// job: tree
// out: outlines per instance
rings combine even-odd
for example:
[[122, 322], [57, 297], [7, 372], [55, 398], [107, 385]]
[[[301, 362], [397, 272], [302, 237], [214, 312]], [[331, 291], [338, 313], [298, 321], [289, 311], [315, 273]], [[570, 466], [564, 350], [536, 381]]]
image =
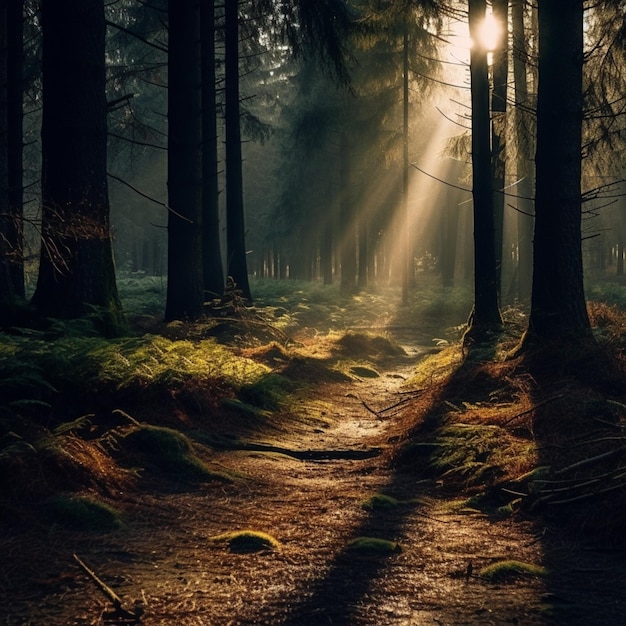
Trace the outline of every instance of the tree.
[[202, 246], [203, 272], [203, 284], [205, 299], [221, 295], [224, 290], [224, 281], [220, 242], [219, 221], [218, 143], [217, 118], [215, 56], [215, 1], [201, 2], [201, 91], [202, 113]]
[[470, 54], [470, 60], [472, 123], [472, 185], [474, 224], [474, 306], [466, 338], [474, 340], [479, 339], [485, 332], [499, 328], [502, 322], [498, 304], [498, 286], [496, 269], [495, 232], [493, 205], [493, 182], [491, 166], [489, 94], [489, 81], [487, 57], [487, 51], [479, 33], [481, 25], [485, 18], [486, 4], [485, 0], [469, 0], [469, 28], [473, 44]]
[[583, 0], [569, 0], [566, 4], [555, 0], [541, 0], [538, 4], [539, 38], [539, 75], [537, 113], [536, 181], [533, 282], [529, 325], [523, 341], [523, 347], [535, 342], [576, 341], [589, 338], [591, 331], [584, 294], [581, 231], [581, 149], [583, 106]]
[[524, 0], [513, 0], [511, 7], [512, 23], [514, 94], [515, 108], [516, 158], [517, 178], [519, 182], [517, 186], [517, 228], [518, 264], [517, 268], [518, 284], [518, 296], [521, 302], [529, 302], [531, 296], [532, 274], [532, 251], [533, 217], [534, 206], [532, 201], [534, 172], [532, 160], [532, 151], [534, 135], [530, 126], [534, 119], [530, 110], [527, 62], [528, 55], [524, 21]]
[[23, 230], [24, 226], [23, 203], [23, 91], [24, 87], [23, 70], [23, 0], [8, 0], [6, 21], [7, 27], [7, 110], [7, 182], [8, 220], [7, 243], [10, 254], [10, 264], [9, 269], [13, 291], [17, 297], [24, 299], [25, 295], [23, 256], [24, 252]]
[[225, 98], [226, 186], [227, 271], [245, 300], [251, 301], [252, 297], [249, 284], [246, 254], [244, 213], [240, 115], [239, 64], [239, 23], [238, 0], [232, 0], [225, 4], [224, 28], [225, 38]]
[[105, 92], [105, 24], [103, 3], [97, 0], [68, 0], [62, 3], [41, 0], [43, 109], [42, 114], [42, 208], [40, 265], [33, 303], [40, 315], [69, 318], [83, 316], [90, 306], [102, 307], [119, 320], [121, 308], [117, 293], [111, 244], [107, 176], [107, 104]]
[[504, 234], [505, 183], [506, 157], [507, 90], [508, 80], [508, 0], [492, 0], [493, 18], [501, 31], [499, 35], [497, 45], [493, 51], [491, 109], [491, 143], [494, 199], [494, 213], [496, 281], [499, 296], [502, 291], [502, 277]]
[[7, 5], [4, 1], [0, 6], [0, 319], [9, 317], [10, 311], [14, 304], [14, 291], [10, 271], [10, 246], [8, 236], [10, 229], [11, 222], [9, 210], [9, 197], [8, 156], [7, 143], [5, 139], [8, 133], [8, 116], [7, 87], [8, 77], [7, 14]]
[[203, 312], [202, 241], [202, 155], [200, 69], [200, 13], [198, 0], [173, 0], [169, 2], [168, 85], [168, 283], [165, 320], [197, 319]]

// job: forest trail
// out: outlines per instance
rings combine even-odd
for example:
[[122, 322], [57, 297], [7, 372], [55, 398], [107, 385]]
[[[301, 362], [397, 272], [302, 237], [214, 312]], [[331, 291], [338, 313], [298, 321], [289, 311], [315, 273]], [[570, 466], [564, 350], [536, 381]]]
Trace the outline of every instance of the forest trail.
[[[415, 349], [408, 358], [395, 360], [376, 377], [321, 384], [297, 397], [298, 412], [318, 416], [300, 427], [264, 433], [241, 449], [214, 451], [211, 461], [246, 477], [232, 484], [156, 485], [153, 491], [120, 495], [128, 507], [126, 527], [108, 534], [80, 533], [55, 528], [25, 541], [19, 534], [2, 543], [4, 566], [2, 624], [9, 626], [80, 626], [133, 621], [104, 622], [102, 616], [112, 605], [72, 559], [75, 553], [122, 598], [125, 608], [141, 601], [145, 611], [139, 623], [149, 626], [303, 625], [419, 625], [592, 623], [577, 607], [582, 580], [567, 579], [556, 588], [540, 578], [522, 578], [496, 585], [476, 575], [482, 567], [506, 559], [541, 565], [545, 562], [542, 538], [534, 535], [531, 524], [510, 519], [495, 520], [469, 507], [460, 507], [438, 492], [438, 483], [396, 470], [384, 451], [403, 435], [396, 415], [414, 391], [403, 386], [421, 352]], [[214, 537], [242, 529], [266, 533], [281, 543], [279, 547], [257, 551], [236, 550]], [[556, 602], [571, 609], [568, 622], [550, 621], [546, 608]], [[589, 612], [608, 600], [600, 588], [586, 589]], [[382, 540], [363, 549], [353, 542], [359, 538]], [[592, 566], [574, 554], [580, 573]], [[563, 545], [560, 560], [569, 558]]]

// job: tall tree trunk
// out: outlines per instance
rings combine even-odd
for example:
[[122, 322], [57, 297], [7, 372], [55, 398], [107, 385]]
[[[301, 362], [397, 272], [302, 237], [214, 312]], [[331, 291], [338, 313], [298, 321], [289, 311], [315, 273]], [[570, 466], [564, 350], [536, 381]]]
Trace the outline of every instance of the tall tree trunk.
[[25, 298], [24, 270], [23, 209], [23, 93], [24, 86], [23, 71], [23, 27], [24, 23], [23, 10], [23, 0], [7, 0], [7, 17], [6, 21], [9, 26], [7, 34], [8, 63], [7, 70], [7, 114], [8, 124], [7, 135], [8, 183], [9, 229], [7, 233], [7, 243], [11, 252], [10, 276], [15, 295], [20, 298]]
[[494, 215], [496, 279], [499, 295], [502, 291], [502, 274], [503, 264], [505, 188], [507, 104], [508, 64], [508, 0], [492, 0], [494, 20], [500, 25], [501, 31], [500, 40], [493, 53], [492, 75], [493, 81], [491, 102], [492, 154], [493, 199]]
[[11, 229], [11, 217], [9, 207], [9, 193], [8, 154], [7, 143], [4, 139], [8, 133], [8, 104], [7, 100], [8, 66], [7, 21], [7, 5], [5, 1], [0, 6], [0, 324], [10, 323], [12, 316], [15, 296], [11, 278], [11, 259], [12, 251], [7, 239]]
[[201, 39], [202, 67], [201, 71], [202, 107], [202, 134], [203, 140], [202, 163], [202, 193], [203, 215], [202, 230], [203, 279], [205, 298], [212, 298], [222, 295], [224, 288], [224, 281], [220, 239], [218, 164], [218, 148], [215, 55], [215, 2], [206, 0], [201, 3]]
[[67, 0], [61, 3], [50, 0], [41, 0], [43, 109], [42, 116], [42, 242], [38, 280], [33, 302], [40, 314], [55, 317], [80, 317], [87, 311], [87, 305], [102, 307], [118, 319], [121, 309], [117, 293], [110, 234], [107, 176], [107, 105], [105, 93], [105, 28], [104, 5], [100, 0]]
[[485, 0], [469, 0], [469, 21], [470, 33], [473, 43], [470, 59], [472, 118], [472, 169], [474, 229], [474, 309], [466, 338], [479, 339], [484, 331], [492, 330], [501, 326], [502, 321], [498, 305], [498, 286], [496, 273], [492, 175], [491, 166], [489, 98], [489, 82], [487, 52], [478, 35], [478, 29], [485, 18], [486, 4]]
[[533, 284], [529, 327], [523, 344], [561, 340], [576, 341], [591, 335], [584, 293], [581, 230], [581, 131], [583, 107], [582, 78], [583, 56], [583, 0], [570, 0], [564, 3], [553, 0], [539, 0], [539, 75], [537, 117], [536, 181]]
[[515, 126], [517, 150], [517, 202], [518, 288], [518, 297], [521, 302], [529, 302], [531, 296], [532, 274], [532, 246], [534, 205], [532, 199], [533, 190], [534, 170], [531, 156], [533, 148], [533, 134], [530, 129], [531, 121], [527, 75], [527, 44], [524, 23], [524, 8], [525, 0], [513, 0], [511, 7], [513, 39], [513, 66], [515, 97]]
[[170, 210], [168, 216], [168, 281], [165, 316], [166, 320], [197, 319], [203, 312], [202, 245], [202, 156], [201, 121], [199, 0], [170, 0], [169, 5], [168, 85], [168, 198]]
[[404, 235], [402, 243], [403, 249], [402, 280], [402, 304], [408, 304], [409, 287], [413, 268], [413, 256], [411, 248], [409, 203], [408, 199], [409, 189], [409, 146], [409, 36], [408, 25], [405, 19], [403, 30], [403, 144], [403, 167], [402, 190], [402, 215]]
[[226, 208], [227, 230], [227, 272], [247, 301], [252, 300], [249, 283], [246, 254], [244, 212], [240, 112], [239, 71], [239, 45], [238, 0], [228, 0], [225, 4], [225, 115], [226, 137]]

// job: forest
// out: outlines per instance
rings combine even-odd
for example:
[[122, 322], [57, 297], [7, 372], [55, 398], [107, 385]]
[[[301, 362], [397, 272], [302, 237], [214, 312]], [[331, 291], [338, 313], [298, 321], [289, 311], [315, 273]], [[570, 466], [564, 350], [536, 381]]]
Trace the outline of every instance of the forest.
[[10, 626], [233, 625], [620, 624], [626, 611], [626, 282], [624, 267], [626, 236], [626, 4], [619, 0], [18, 0], [0, 2], [0, 623]]

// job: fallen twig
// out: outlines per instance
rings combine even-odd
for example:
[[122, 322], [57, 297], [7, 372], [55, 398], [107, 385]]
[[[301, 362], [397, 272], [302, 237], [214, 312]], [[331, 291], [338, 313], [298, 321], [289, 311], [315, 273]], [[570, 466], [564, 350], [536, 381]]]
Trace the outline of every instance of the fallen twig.
[[592, 464], [600, 460], [603, 460], [610, 457], [626, 451], [626, 446], [624, 446], [619, 448], [603, 453], [593, 457], [587, 458], [555, 471], [554, 474], [559, 475], [564, 473], [573, 469], [577, 469], [584, 466]]
[[556, 400], [561, 399], [565, 396], [563, 394], [559, 394], [559, 395], [551, 397], [540, 403], [533, 406], [529, 409], [517, 414], [503, 422], [502, 426], [508, 425], [511, 422], [530, 413], [531, 413], [537, 409], [542, 407]]
[[75, 554], [72, 555], [80, 566], [96, 584], [105, 597], [113, 604], [114, 611], [105, 613], [105, 621], [108, 623], [131, 624], [138, 624], [144, 611], [142, 602], [136, 601], [134, 611], [129, 611], [124, 608], [121, 599], [112, 588], [107, 585]]

